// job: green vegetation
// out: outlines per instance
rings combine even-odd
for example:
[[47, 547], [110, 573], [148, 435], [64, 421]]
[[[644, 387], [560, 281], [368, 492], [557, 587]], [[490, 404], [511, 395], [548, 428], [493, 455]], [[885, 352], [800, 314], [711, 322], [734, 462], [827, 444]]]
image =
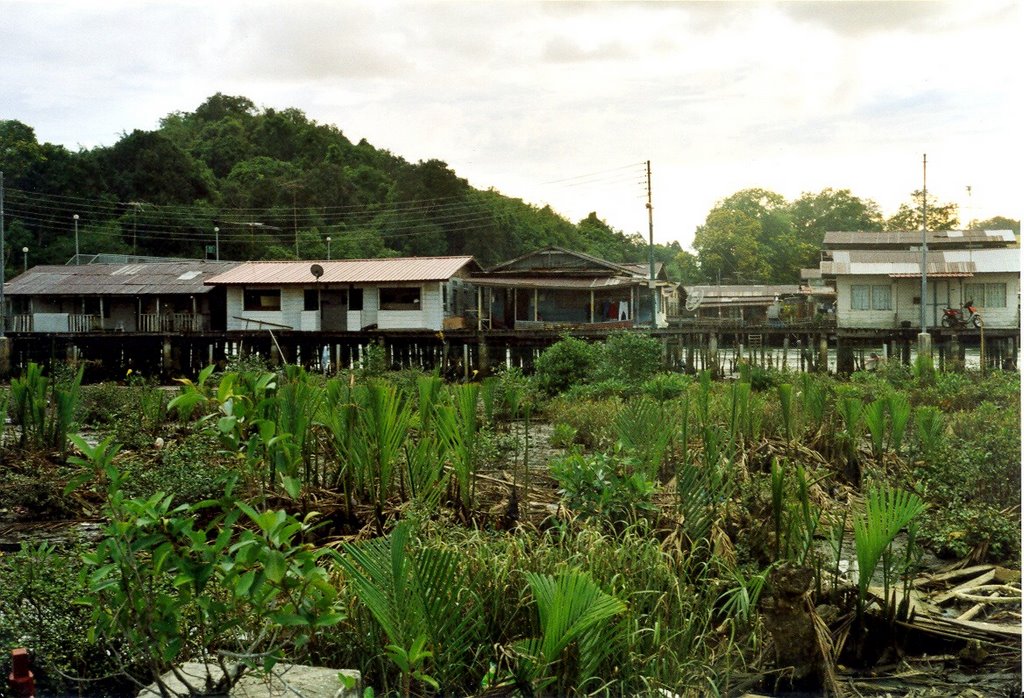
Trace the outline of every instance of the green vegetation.
[[[39, 143], [31, 125], [0, 119], [0, 170], [5, 172], [7, 242], [12, 250], [30, 244], [36, 264], [64, 264], [75, 252], [74, 240], [65, 233], [73, 215], [78, 213], [82, 254], [113, 253], [204, 258], [214, 256], [216, 226], [220, 259], [334, 259], [399, 256], [472, 255], [485, 267], [552, 244], [588, 253], [615, 262], [647, 261], [646, 238], [613, 229], [594, 212], [574, 224], [555, 212], [488, 190], [474, 189], [443, 162], [435, 159], [414, 163], [364, 140], [354, 144], [335, 126], [315, 122], [298, 109], [259, 108], [248, 98], [217, 93], [190, 112], [167, 114], [157, 130], [124, 132], [114, 145], [73, 152], [51, 143]], [[656, 245], [657, 260], [674, 266], [680, 245]], [[17, 259], [8, 259], [8, 279], [16, 273]]]
[[[33, 366], [12, 388], [2, 452], [5, 487], [0, 505], [33, 517], [86, 515], [102, 519], [99, 542], [34, 545], [0, 557], [0, 642], [31, 644], [41, 685], [63, 693], [97, 679], [107, 692], [131, 691], [187, 658], [225, 664], [230, 683], [241, 669], [264, 672], [281, 660], [357, 668], [378, 695], [470, 694], [499, 690], [520, 695], [677, 692], [732, 694], [774, 686], [777, 617], [763, 605], [787, 576], [807, 579], [812, 601], [839, 608], [835, 645], [819, 661], [870, 668], [876, 647], [902, 648], [898, 622], [909, 614], [903, 595], [923, 552], [1015, 565], [1019, 555], [1019, 375], [999, 372], [968, 376], [889, 370], [838, 381], [828, 376], [744, 372], [730, 382], [662, 373], [657, 343], [641, 335], [618, 335], [607, 348], [565, 339], [543, 356], [533, 377], [511, 370], [481, 384], [446, 385], [439, 377], [414, 372], [326, 379], [295, 368], [205, 371], [169, 391], [136, 378], [121, 386], [85, 386], [58, 420], [48, 398], [42, 419], [31, 396], [49, 395], [55, 382]], [[115, 418], [148, 404], [142, 436], [129, 441]], [[845, 588], [836, 580], [844, 559], [860, 568], [857, 583]], [[568, 451], [545, 455], [538, 423], [553, 424], [550, 440]], [[85, 440], [72, 427], [61, 441], [54, 422], [97, 431]], [[579, 355], [594, 359], [566, 381]]]

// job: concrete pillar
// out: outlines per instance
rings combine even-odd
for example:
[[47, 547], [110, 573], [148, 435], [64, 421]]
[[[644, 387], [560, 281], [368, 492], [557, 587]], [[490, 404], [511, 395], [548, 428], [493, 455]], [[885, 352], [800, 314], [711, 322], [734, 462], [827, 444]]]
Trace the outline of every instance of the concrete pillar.
[[828, 342], [827, 337], [822, 336], [819, 341], [818, 352], [818, 371], [828, 373]]
[[932, 338], [929, 332], [922, 332], [917, 335], [918, 343], [918, 352], [920, 356], [925, 354], [930, 355], [932, 354]]
[[781, 366], [782, 370], [788, 370], [788, 359], [789, 345], [790, 341], [788, 336], [783, 338], [783, 351], [781, 359]]
[[718, 344], [717, 335], [711, 334], [708, 340], [708, 354], [707, 367], [712, 371], [712, 375], [718, 375]]

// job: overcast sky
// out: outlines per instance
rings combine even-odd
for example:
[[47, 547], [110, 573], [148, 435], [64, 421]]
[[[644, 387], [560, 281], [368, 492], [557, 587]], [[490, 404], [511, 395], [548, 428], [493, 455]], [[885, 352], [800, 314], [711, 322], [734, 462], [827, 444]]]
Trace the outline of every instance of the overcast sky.
[[156, 129], [160, 118], [173, 111], [192, 111], [215, 92], [250, 97], [259, 107], [298, 108], [314, 119], [412, 161], [440, 158], [474, 185], [555, 209], [575, 221], [592, 211], [623, 231], [647, 233], [643, 162], [652, 161], [655, 238], [688, 245], [714, 202], [746, 187], [763, 187], [790, 198], [832, 186], [877, 201], [888, 216], [922, 184], [922, 154], [928, 153], [928, 191], [961, 205], [962, 219], [1021, 215], [1021, 13], [1015, 0], [965, 0], [961, 2], [625, 3], [224, 1], [105, 2], [0, 0], [0, 119], [18, 119], [35, 128], [38, 140], [75, 148], [113, 145], [124, 131]]

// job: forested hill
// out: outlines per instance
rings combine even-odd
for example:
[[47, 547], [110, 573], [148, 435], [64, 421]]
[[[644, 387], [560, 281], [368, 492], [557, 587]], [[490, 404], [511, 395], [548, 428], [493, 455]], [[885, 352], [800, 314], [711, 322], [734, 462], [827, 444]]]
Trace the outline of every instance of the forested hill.
[[[250, 99], [217, 93], [192, 112], [174, 112], [162, 120], [158, 131], [132, 131], [112, 146], [72, 152], [61, 146], [37, 142], [32, 126], [16, 121], [0, 121], [0, 168], [6, 177], [5, 217], [9, 270], [21, 267], [23, 247], [28, 247], [30, 264], [63, 263], [74, 254], [74, 217], [77, 213], [81, 253], [113, 252], [146, 255], [203, 257], [218, 233], [221, 259], [319, 259], [327, 257], [329, 236], [331, 258], [472, 254], [484, 267], [547, 245], [559, 245], [615, 261], [646, 261], [647, 249], [643, 237], [611, 229], [596, 213], [574, 224], [547, 207], [540, 208], [496, 192], [473, 189], [441, 160], [413, 163], [364, 141], [354, 144], [335, 126], [315, 123], [297, 109], [258, 109]], [[656, 249], [658, 259], [672, 264], [680, 251], [678, 243]]]

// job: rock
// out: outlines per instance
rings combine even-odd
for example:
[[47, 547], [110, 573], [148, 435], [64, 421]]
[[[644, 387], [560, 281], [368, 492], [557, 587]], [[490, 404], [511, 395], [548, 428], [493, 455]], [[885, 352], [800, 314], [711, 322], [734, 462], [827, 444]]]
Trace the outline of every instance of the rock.
[[[358, 698], [362, 692], [360, 671], [278, 663], [269, 677], [257, 672], [247, 671], [227, 695], [238, 698], [275, 698], [279, 696], [301, 696], [307, 698]], [[189, 684], [201, 691], [205, 684], [206, 666], [198, 662], [187, 662], [178, 669], [189, 678]], [[161, 678], [172, 693], [179, 696], [190, 695], [188, 690], [171, 671]], [[154, 682], [138, 694], [139, 698], [160, 698], [160, 691]], [[210, 672], [216, 680], [224, 675], [217, 665], [210, 665]]]

